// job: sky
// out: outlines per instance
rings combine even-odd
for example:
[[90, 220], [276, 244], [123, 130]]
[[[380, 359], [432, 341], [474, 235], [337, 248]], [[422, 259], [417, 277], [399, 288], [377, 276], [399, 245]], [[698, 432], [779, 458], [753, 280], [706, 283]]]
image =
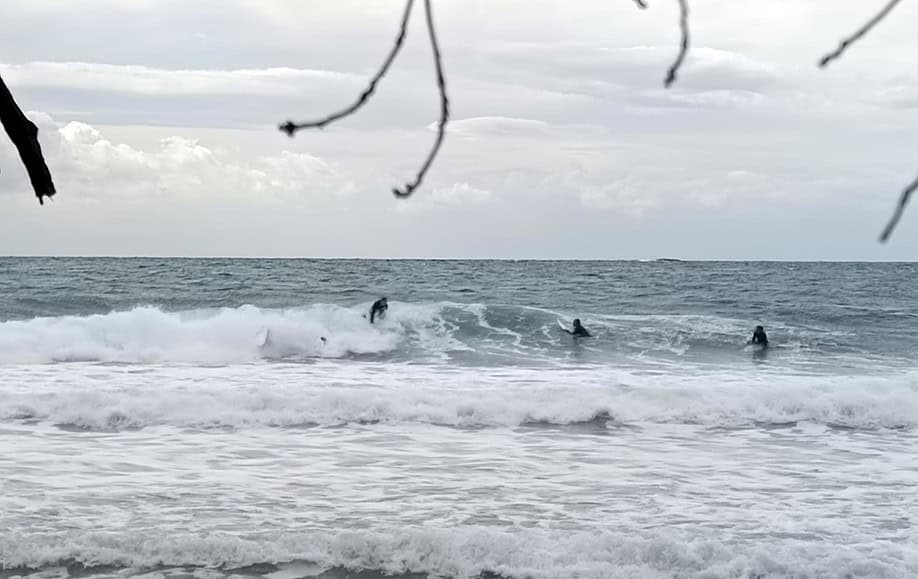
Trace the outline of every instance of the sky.
[[876, 241], [903, 187], [918, 175], [918, 43], [913, 34], [918, 2], [902, 2], [887, 19], [825, 71], [815, 63], [887, 3], [881, 0], [693, 0], [690, 21], [693, 45], [675, 86], [665, 90], [662, 79], [679, 46], [677, 1], [651, 0], [643, 11], [631, 0], [433, 0], [452, 112], [445, 143], [422, 187], [409, 199], [395, 199], [390, 190], [411, 180], [434, 141], [439, 101], [421, 1], [416, 2], [405, 48], [367, 106], [338, 124], [288, 137], [275, 128], [281, 121], [318, 119], [353, 102], [392, 46], [404, 5], [400, 0], [34, 0], [0, 3], [0, 74], [40, 131], [40, 140], [58, 189], [53, 201], [39, 207], [12, 144], [0, 134], [0, 254], [301, 257], [627, 259], [915, 260], [918, 255], [918, 206], [907, 212], [888, 245]]

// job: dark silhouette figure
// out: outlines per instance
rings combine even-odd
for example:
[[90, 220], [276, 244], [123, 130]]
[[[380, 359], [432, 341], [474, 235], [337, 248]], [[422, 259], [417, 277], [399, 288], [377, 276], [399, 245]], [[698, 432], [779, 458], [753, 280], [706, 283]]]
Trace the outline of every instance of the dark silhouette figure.
[[388, 309], [387, 297], [383, 297], [373, 303], [370, 312], [370, 318], [369, 318], [371, 325], [375, 320], [376, 318], [383, 319], [385, 316]]
[[563, 328], [564, 331], [575, 337], [591, 337], [591, 335], [581, 323], [581, 319], [573, 319], [573, 330], [570, 330]]
[[755, 328], [752, 338], [749, 342], [749, 344], [757, 345], [768, 346], [768, 339], [763, 326], [759, 325]]

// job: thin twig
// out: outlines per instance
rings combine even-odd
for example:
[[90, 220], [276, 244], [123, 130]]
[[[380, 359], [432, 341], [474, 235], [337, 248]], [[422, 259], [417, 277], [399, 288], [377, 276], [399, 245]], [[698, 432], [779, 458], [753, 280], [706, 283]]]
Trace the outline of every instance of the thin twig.
[[393, 188], [393, 193], [396, 197], [403, 198], [410, 196], [421, 184], [426, 174], [438, 153], [445, 136], [445, 131], [449, 118], [449, 102], [447, 94], [445, 77], [443, 72], [442, 59], [436, 35], [431, 6], [431, 0], [425, 0], [425, 8], [426, 20], [436, 71], [436, 77], [440, 99], [440, 118], [438, 122], [437, 136], [427, 158], [413, 181], [408, 183], [403, 190]]
[[367, 87], [353, 104], [348, 107], [321, 120], [298, 123], [291, 121], [279, 125], [279, 129], [292, 137], [299, 130], [310, 128], [323, 128], [327, 125], [354, 113], [367, 103], [369, 99], [373, 94], [379, 81], [384, 77], [402, 47], [407, 31], [407, 26], [414, 0], [407, 0], [398, 35], [393, 46], [383, 64], [371, 80]]
[[679, 70], [688, 52], [690, 40], [688, 22], [689, 9], [687, 0], [678, 0], [680, 8], [680, 19], [681, 41], [680, 50], [676, 59], [670, 67], [664, 82], [665, 87], [669, 88], [676, 79]]
[[833, 61], [841, 57], [849, 46], [863, 37], [875, 26], [887, 16], [901, 0], [890, 0], [885, 7], [862, 27], [849, 37], [843, 39], [836, 50], [825, 55], [819, 62], [819, 67], [824, 68]]
[[29, 176], [34, 191], [40, 203], [44, 203], [44, 197], [52, 198], [56, 191], [50, 171], [43, 156], [38, 138], [38, 128], [25, 115], [19, 107], [5, 83], [0, 77], [0, 122], [16, 148]]
[[647, 5], [645, 1], [643, 0], [634, 0], [635, 4], [640, 8], [642, 9], [646, 9]]
[[918, 177], [913, 182], [906, 187], [901, 194], [898, 202], [892, 217], [880, 236], [880, 240], [883, 244], [889, 239], [903, 214], [905, 208], [909, 201], [911, 196], [918, 188]]

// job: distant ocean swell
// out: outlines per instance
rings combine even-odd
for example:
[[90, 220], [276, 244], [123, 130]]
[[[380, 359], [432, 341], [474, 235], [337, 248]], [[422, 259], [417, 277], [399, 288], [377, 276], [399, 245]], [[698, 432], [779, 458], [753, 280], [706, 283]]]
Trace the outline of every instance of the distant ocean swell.
[[[790, 426], [806, 422], [839, 428], [868, 429], [912, 429], [918, 426], [918, 375], [911, 373], [883, 377], [801, 376], [761, 376], [750, 379], [740, 374], [661, 375], [600, 368], [578, 371], [514, 370], [512, 384], [502, 372], [491, 375], [470, 372], [418, 373], [417, 369], [367, 365], [345, 375], [321, 373], [312, 387], [254, 365], [239, 376], [222, 378], [220, 367], [208, 370], [208, 386], [195, 385], [200, 373], [189, 379], [174, 369], [136, 371], [120, 368], [107, 384], [92, 381], [92, 365], [76, 365], [71, 373], [72, 386], [64, 386], [60, 379], [44, 385], [39, 375], [22, 376], [22, 388], [10, 390], [0, 401], [0, 421], [7, 423], [43, 423], [88, 430], [120, 430], [162, 426], [185, 428], [282, 428], [360, 424], [397, 424], [412, 423], [464, 428], [574, 426], [612, 428], [653, 423], [693, 424], [715, 427]], [[371, 388], [361, 384], [368, 379], [376, 382]]]
[[[41, 317], [0, 323], [0, 364], [89, 361], [135, 363], [173, 362], [210, 364], [324, 358], [354, 358], [475, 363], [511, 363], [552, 362], [570, 355], [572, 342], [558, 329], [558, 321], [568, 324], [573, 317], [582, 317], [596, 339], [580, 344], [583, 352], [606, 352], [632, 356], [680, 357], [685, 355], [712, 356], [739, 353], [750, 334], [752, 321], [701, 315], [607, 315], [584, 312], [564, 312], [510, 305], [462, 304], [443, 302], [426, 304], [394, 303], [387, 318], [374, 326], [366, 322], [364, 304], [350, 308], [325, 303], [286, 309], [262, 309], [252, 306], [190, 310], [173, 312], [150, 306], [139, 306], [129, 310], [84, 316]], [[794, 354], [859, 357], [871, 355], [853, 344], [848, 333], [826, 328], [800, 327], [789, 324], [773, 324], [769, 329], [778, 351]]]

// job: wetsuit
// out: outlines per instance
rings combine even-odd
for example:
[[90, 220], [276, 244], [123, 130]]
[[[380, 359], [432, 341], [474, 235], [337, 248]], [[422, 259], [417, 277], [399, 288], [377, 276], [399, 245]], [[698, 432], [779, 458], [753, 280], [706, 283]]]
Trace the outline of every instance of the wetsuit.
[[387, 300], [386, 298], [382, 298], [373, 303], [370, 313], [370, 324], [374, 323], [376, 317], [383, 318], [388, 308]]
[[591, 335], [579, 321], [580, 320], [576, 320], [573, 326], [573, 330], [565, 330], [566, 332], [575, 337], [591, 337]]
[[581, 325], [576, 327], [571, 333], [572, 336], [577, 337], [591, 337], [591, 334]]

